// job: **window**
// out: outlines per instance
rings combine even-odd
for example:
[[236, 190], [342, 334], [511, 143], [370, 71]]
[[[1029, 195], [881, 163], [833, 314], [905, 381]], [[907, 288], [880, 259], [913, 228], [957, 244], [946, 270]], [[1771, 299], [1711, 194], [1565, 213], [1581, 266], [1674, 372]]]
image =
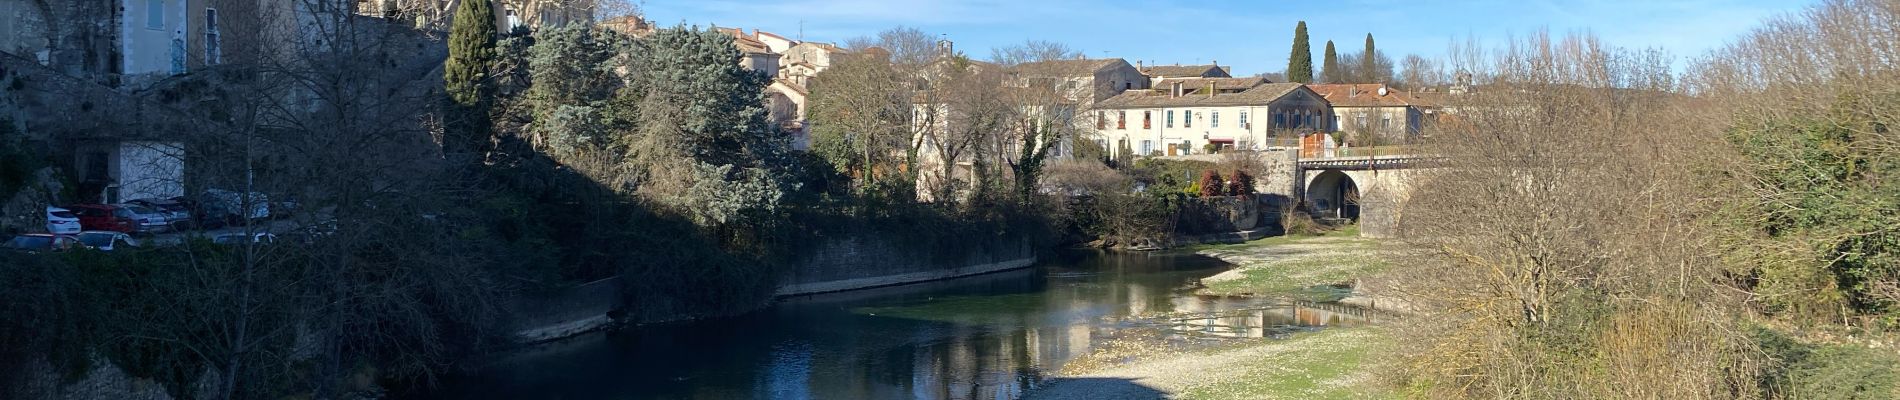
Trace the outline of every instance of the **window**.
[[1174, 124], [1175, 110], [1168, 110], [1166, 113], [1166, 123], [1165, 128], [1173, 128]]
[[1096, 129], [1099, 130], [1106, 130], [1106, 116], [1105, 112], [1098, 111]]
[[1391, 120], [1389, 116], [1384, 116], [1382, 120], [1381, 130], [1390, 130], [1391, 126]]
[[1126, 130], [1126, 111], [1118, 111], [1117, 130]]
[[1249, 130], [1251, 129], [1248, 119], [1249, 115], [1247, 111], [1241, 111], [1239, 114], [1239, 123], [1241, 128]]
[[213, 65], [221, 63], [221, 35], [220, 33], [218, 13], [216, 9], [207, 8], [205, 11], [205, 43], [206, 49], [205, 60], [205, 64], [209, 65]]
[[1139, 156], [1147, 156], [1153, 153], [1154, 149], [1152, 140], [1141, 140], [1140, 143], [1140, 149]]
[[1132, 82], [1126, 82], [1128, 83], [1124, 83], [1124, 90], [1132, 90]]
[[1192, 128], [1192, 123], [1195, 114], [1191, 111], [1184, 111], [1184, 128]]
[[1219, 128], [1219, 115], [1218, 111], [1214, 111], [1211, 115], [1210, 120], [1210, 128]]
[[1359, 128], [1369, 127], [1367, 119], [1369, 119], [1365, 113], [1359, 113], [1357, 116], [1357, 124]]
[[165, 19], [164, 17], [166, 5], [166, 0], [148, 0], [147, 4], [148, 18], [147, 28], [161, 30], [165, 28]]
[[1144, 111], [1142, 117], [1142, 129], [1151, 129], [1151, 111]]

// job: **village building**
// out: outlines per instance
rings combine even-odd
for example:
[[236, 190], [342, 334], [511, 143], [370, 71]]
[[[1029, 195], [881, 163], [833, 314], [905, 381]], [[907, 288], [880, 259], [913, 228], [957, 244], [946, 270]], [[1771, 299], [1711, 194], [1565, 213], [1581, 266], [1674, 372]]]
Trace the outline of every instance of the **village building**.
[[1299, 83], [1270, 83], [1260, 78], [1176, 78], [1150, 90], [1133, 90], [1103, 101], [1094, 108], [1096, 127], [1102, 145], [1115, 156], [1130, 155], [1140, 156], [1205, 154], [1223, 149], [1260, 149], [1295, 146], [1299, 137], [1306, 133], [1327, 131], [1331, 110], [1325, 98]]
[[[593, 20], [597, 5], [591, 0], [485, 0], [491, 2], [495, 13], [495, 22], [499, 32], [507, 33], [519, 28], [533, 30], [576, 23], [589, 23]], [[427, 30], [446, 31], [461, 0], [353, 0], [355, 12], [366, 15], [409, 21], [413, 21], [414, 27]]]
[[1383, 84], [1309, 84], [1308, 87], [1325, 98], [1332, 106], [1331, 130], [1346, 134], [1351, 146], [1366, 146], [1399, 143], [1417, 135], [1436, 117], [1438, 107], [1432, 102], [1417, 94], [1393, 89]]
[[1217, 64], [1198, 65], [1144, 66], [1137, 66], [1141, 73], [1149, 78], [1152, 85], [1160, 85], [1169, 79], [1204, 78], [1231, 78], [1229, 67], [1221, 67]]

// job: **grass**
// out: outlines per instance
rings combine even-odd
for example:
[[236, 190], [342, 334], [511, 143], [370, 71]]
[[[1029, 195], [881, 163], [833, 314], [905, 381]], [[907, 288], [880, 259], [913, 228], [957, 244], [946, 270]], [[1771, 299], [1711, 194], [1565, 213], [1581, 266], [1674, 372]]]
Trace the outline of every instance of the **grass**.
[[1272, 237], [1242, 244], [1209, 246], [1198, 249], [1199, 253], [1217, 257], [1239, 265], [1237, 269], [1202, 281], [1207, 285], [1198, 292], [1204, 295], [1281, 297], [1320, 302], [1335, 301], [1351, 292], [1346, 286], [1358, 278], [1383, 273], [1390, 265], [1379, 253], [1377, 241], [1359, 238], [1357, 226], [1348, 226], [1322, 235]]
[[1365, 373], [1369, 368], [1368, 362], [1373, 355], [1391, 346], [1390, 338], [1381, 330], [1374, 328], [1334, 329], [1297, 335], [1284, 341], [1261, 346], [1285, 346], [1279, 351], [1271, 351], [1258, 357], [1242, 357], [1246, 361], [1222, 367], [1242, 369], [1244, 379], [1222, 380], [1187, 388], [1178, 397], [1185, 399], [1344, 399], [1399, 398], [1393, 395], [1367, 390], [1374, 385], [1365, 384], [1371, 377]]
[[1323, 302], [1335, 301], [1350, 293], [1350, 289], [1339, 286], [1349, 284], [1356, 278], [1381, 272], [1388, 268], [1388, 264], [1377, 256], [1366, 254], [1322, 254], [1245, 266], [1239, 271], [1241, 278], [1207, 282], [1198, 294], [1221, 296], [1258, 296], [1287, 297], [1300, 300]]

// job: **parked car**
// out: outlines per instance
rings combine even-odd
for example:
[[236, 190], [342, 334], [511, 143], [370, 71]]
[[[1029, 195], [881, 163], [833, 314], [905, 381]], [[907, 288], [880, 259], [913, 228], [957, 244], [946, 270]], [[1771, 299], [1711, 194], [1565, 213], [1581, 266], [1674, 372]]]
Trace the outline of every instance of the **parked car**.
[[117, 206], [96, 204], [82, 204], [65, 207], [78, 217], [82, 230], [107, 231], [114, 231], [128, 233], [138, 232], [139, 224], [134, 219], [131, 211]]
[[165, 232], [171, 230], [172, 224], [168, 216], [163, 212], [150, 208], [134, 204], [119, 204], [114, 206], [130, 213], [130, 219], [136, 223], [135, 232], [148, 234]]
[[210, 189], [205, 192], [202, 202], [209, 205], [214, 205], [226, 212], [224, 218], [229, 225], [239, 225], [247, 220], [254, 221], [267, 219], [271, 216], [269, 198], [265, 194], [256, 192], [236, 192], [218, 189]]
[[192, 198], [180, 196], [168, 200], [180, 205], [188, 211], [191, 226], [198, 229], [214, 229], [226, 226], [224, 218], [228, 213], [214, 203], [206, 203]]
[[76, 235], [77, 241], [86, 247], [102, 251], [111, 251], [139, 247], [143, 245], [139, 240], [125, 233], [110, 231], [85, 231]]
[[47, 222], [47, 231], [52, 234], [74, 234], [82, 231], [80, 219], [71, 211], [63, 208], [53, 207], [48, 206], [45, 210], [45, 215]]
[[145, 207], [161, 213], [174, 230], [189, 229], [195, 225], [189, 208], [183, 203], [173, 200], [147, 199], [139, 199], [126, 202], [128, 203]]
[[65, 251], [80, 245], [75, 237], [68, 235], [40, 234], [24, 234], [12, 238], [6, 243], [5, 249], [33, 254], [47, 252], [58, 252]]
[[212, 237], [212, 242], [216, 244], [227, 245], [231, 245], [242, 244], [248, 241], [261, 244], [268, 244], [275, 243], [276, 235], [269, 233], [264, 233], [260, 232], [251, 234], [237, 233], [231, 233], [219, 234]]

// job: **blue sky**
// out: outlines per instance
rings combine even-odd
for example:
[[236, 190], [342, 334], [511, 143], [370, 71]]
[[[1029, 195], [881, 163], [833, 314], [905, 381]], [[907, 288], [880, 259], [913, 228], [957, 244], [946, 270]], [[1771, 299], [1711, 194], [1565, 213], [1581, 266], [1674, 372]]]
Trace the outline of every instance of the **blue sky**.
[[1327, 40], [1334, 40], [1342, 53], [1359, 51], [1367, 33], [1373, 34], [1380, 49], [1396, 60], [1413, 53], [1435, 58], [1443, 55], [1451, 42], [1473, 36], [1486, 43], [1547, 28], [1554, 34], [1587, 30], [1616, 46], [1663, 48], [1681, 59], [1698, 56], [1750, 30], [1765, 18], [1799, 11], [1819, 0], [1469, 0], [1365, 0], [1305, 1], [1265, 0], [1144, 1], [1024, 0], [781, 0], [770, 2], [727, 0], [646, 0], [643, 6], [648, 18], [664, 27], [680, 23], [765, 30], [797, 39], [802, 28], [804, 40], [839, 42], [903, 24], [946, 36], [968, 55], [988, 59], [990, 48], [1035, 39], [1061, 42], [1086, 52], [1090, 58], [1115, 57], [1161, 64], [1217, 62], [1234, 67], [1235, 75], [1284, 70], [1296, 21], [1307, 21], [1316, 64]]

